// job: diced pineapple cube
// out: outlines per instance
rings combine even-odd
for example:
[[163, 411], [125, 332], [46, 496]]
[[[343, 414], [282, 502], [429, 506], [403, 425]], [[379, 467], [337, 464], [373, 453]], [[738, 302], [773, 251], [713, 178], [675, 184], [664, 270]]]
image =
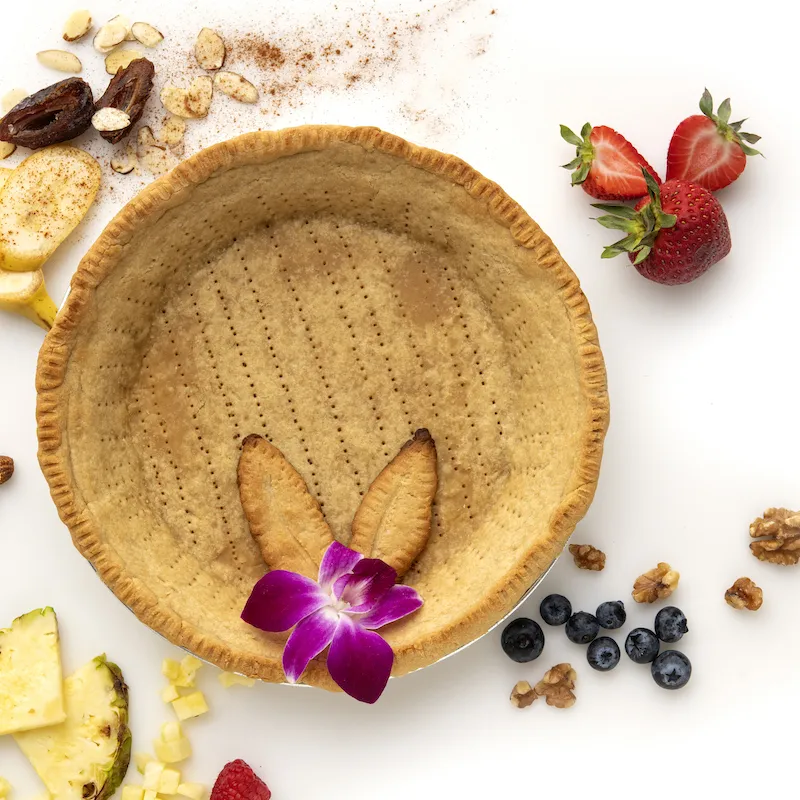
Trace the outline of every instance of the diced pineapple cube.
[[177, 686], [183, 688], [195, 688], [195, 684], [196, 674], [203, 665], [203, 662], [191, 655], [186, 655], [179, 664], [179, 673], [177, 677], [170, 680]]
[[182, 660], [180, 664], [181, 668], [185, 671], [195, 673], [203, 666], [203, 662], [197, 658], [191, 655], [187, 655]]
[[162, 663], [162, 673], [169, 681], [174, 683], [180, 677], [181, 667], [180, 663], [173, 659], [165, 659]]
[[157, 756], [161, 761], [167, 764], [172, 764], [180, 762], [190, 757], [192, 753], [191, 744], [187, 738], [183, 737], [177, 740], [167, 742], [162, 740], [156, 740], [154, 743], [154, 749]]
[[161, 730], [161, 737], [163, 741], [168, 742], [177, 740], [183, 738], [183, 734], [181, 726], [179, 722], [169, 722], [163, 724]]
[[143, 800], [158, 800], [158, 796], [156, 790], [145, 790], [143, 796]]
[[221, 672], [218, 677], [219, 681], [226, 689], [236, 685], [251, 687], [255, 685], [255, 679], [229, 672]]
[[11, 786], [9, 782], [4, 778], [0, 777], [0, 799], [6, 798], [11, 795]]
[[168, 768], [163, 771], [158, 789], [159, 793], [168, 795], [172, 795], [177, 793], [178, 786], [180, 785], [181, 774], [176, 770]]
[[183, 721], [192, 718], [197, 717], [208, 712], [209, 709], [203, 693], [198, 691], [172, 702], [172, 706], [179, 720]]
[[162, 775], [165, 769], [165, 763], [158, 761], [152, 761], [146, 765], [144, 773], [143, 786], [145, 790], [153, 790], [158, 791]]
[[136, 753], [134, 756], [134, 761], [136, 765], [138, 771], [143, 774], [148, 763], [152, 762], [156, 760], [153, 756], [143, 753]]
[[164, 703], [170, 703], [179, 698], [180, 697], [180, 693], [177, 687], [173, 684], [169, 684], [168, 686], [163, 689], [161, 696]]
[[135, 785], [124, 785], [122, 792], [122, 800], [143, 800], [144, 791], [143, 787]]
[[191, 800], [202, 800], [206, 792], [206, 788], [202, 784], [194, 783], [181, 783], [177, 790], [177, 794], [190, 799]]

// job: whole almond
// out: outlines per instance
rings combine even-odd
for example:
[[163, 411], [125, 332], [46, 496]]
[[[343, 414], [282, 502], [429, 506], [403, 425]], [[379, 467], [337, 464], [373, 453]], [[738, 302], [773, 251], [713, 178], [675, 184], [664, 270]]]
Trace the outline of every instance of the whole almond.
[[14, 462], [12, 458], [7, 456], [0, 456], [0, 485], [4, 484], [12, 477], [14, 470]]
[[240, 75], [236, 73], [228, 71], [219, 71], [214, 77], [214, 84], [217, 89], [233, 99], [243, 103], [252, 104], [257, 103], [259, 98], [258, 91], [255, 86]]
[[131, 32], [135, 40], [136, 40], [146, 47], [153, 48], [162, 42], [164, 38], [163, 34], [153, 26], [148, 23], [142, 22], [134, 22], [131, 28]]
[[77, 74], [82, 71], [82, 63], [75, 54], [67, 51], [53, 49], [37, 52], [37, 60], [44, 66], [64, 73]]
[[201, 68], [211, 71], [220, 69], [225, 61], [226, 53], [226, 48], [223, 40], [219, 34], [209, 28], [203, 28], [198, 35], [195, 45], [195, 56], [198, 64]]
[[92, 17], [88, 10], [83, 9], [73, 12], [67, 20], [64, 26], [63, 33], [64, 40], [70, 42], [78, 41], [88, 33], [92, 26]]

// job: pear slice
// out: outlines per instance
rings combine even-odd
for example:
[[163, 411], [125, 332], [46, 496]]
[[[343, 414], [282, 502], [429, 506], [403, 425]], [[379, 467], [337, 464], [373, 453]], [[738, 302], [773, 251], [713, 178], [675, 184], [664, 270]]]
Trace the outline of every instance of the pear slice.
[[128, 769], [131, 752], [131, 736], [128, 726], [128, 689], [118, 666], [99, 656], [65, 680], [64, 689], [67, 718], [62, 724], [16, 734], [15, 740], [36, 771], [54, 800], [108, 800], [120, 785]]
[[0, 308], [26, 317], [44, 329], [49, 330], [53, 325], [57, 311], [57, 307], [47, 291], [42, 271], [38, 270], [31, 272], [11, 272], [0, 270]]
[[56, 613], [50, 607], [32, 611], [16, 619], [8, 629], [0, 630], [0, 735], [56, 724], [65, 720], [59, 640]]

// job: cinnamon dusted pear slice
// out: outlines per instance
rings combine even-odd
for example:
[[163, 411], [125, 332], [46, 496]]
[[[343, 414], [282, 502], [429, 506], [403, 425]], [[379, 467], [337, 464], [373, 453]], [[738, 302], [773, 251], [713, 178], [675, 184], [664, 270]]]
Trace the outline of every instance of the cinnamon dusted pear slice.
[[400, 576], [404, 574], [426, 546], [431, 530], [431, 510], [438, 483], [436, 445], [428, 430], [420, 428], [373, 482], [354, 517], [350, 547], [372, 558], [379, 558], [394, 568]]
[[299, 573], [316, 580], [323, 554], [334, 538], [316, 500], [310, 493], [303, 479], [280, 451], [261, 436], [251, 435], [243, 440], [238, 472], [239, 489], [243, 508], [253, 537], [260, 548], [265, 561], [273, 569], [279, 568]]

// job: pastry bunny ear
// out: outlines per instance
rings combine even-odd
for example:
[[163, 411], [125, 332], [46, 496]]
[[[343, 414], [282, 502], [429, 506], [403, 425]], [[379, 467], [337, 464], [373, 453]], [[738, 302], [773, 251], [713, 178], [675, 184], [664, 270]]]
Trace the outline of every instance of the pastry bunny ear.
[[432, 505], [438, 484], [436, 445], [428, 430], [420, 429], [401, 449], [397, 455], [383, 470], [371, 485], [354, 517], [350, 547], [369, 557], [381, 559], [395, 569], [399, 575], [404, 574], [424, 549], [430, 536]]
[[332, 532], [325, 520], [317, 501], [310, 493], [303, 479], [280, 451], [261, 436], [251, 434], [243, 440], [238, 469], [238, 478], [241, 501], [252, 536], [260, 548], [263, 558], [271, 569], [279, 568], [299, 573], [316, 580], [323, 553], [334, 540]]

